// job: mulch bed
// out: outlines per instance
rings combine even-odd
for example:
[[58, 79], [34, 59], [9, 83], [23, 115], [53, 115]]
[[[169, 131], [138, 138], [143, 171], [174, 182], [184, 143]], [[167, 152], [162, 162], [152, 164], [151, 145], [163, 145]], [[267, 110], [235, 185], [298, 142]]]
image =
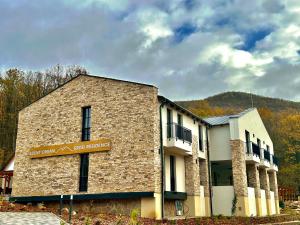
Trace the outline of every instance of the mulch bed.
[[[72, 216], [72, 224], [75, 225], [157, 225], [161, 224], [166, 225], [244, 225], [257, 224], [278, 223], [288, 221], [295, 221], [300, 220], [300, 215], [283, 215], [264, 217], [253, 217], [249, 218], [241, 217], [224, 217], [222, 216], [210, 218], [184, 219], [174, 220], [169, 220], [159, 221], [151, 219], [139, 218], [137, 220], [133, 220], [128, 216], [119, 215], [99, 214], [89, 214], [80, 212]], [[28, 204], [26, 205], [6, 202], [2, 202], [0, 205], [0, 212], [51, 212], [58, 215], [58, 209], [48, 208], [42, 205], [34, 205]], [[63, 211], [62, 218], [66, 221], [68, 221], [68, 213], [66, 209]]]

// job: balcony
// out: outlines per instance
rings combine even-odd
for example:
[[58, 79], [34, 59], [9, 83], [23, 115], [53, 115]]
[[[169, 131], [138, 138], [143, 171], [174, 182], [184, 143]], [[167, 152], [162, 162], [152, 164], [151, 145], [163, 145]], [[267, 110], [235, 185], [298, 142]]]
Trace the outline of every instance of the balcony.
[[261, 148], [261, 157], [260, 166], [269, 168], [270, 166], [271, 157], [269, 151], [268, 151], [265, 149]]
[[278, 160], [276, 156], [272, 155], [271, 156], [271, 163], [270, 170], [277, 171], [278, 173]]
[[246, 158], [246, 162], [255, 163], [259, 163], [260, 161], [260, 151], [259, 146], [252, 142], [246, 142], [245, 145]]
[[192, 154], [192, 131], [176, 123], [169, 123], [171, 124], [167, 124], [167, 139], [165, 143], [165, 146], [166, 150], [172, 153], [185, 154]]

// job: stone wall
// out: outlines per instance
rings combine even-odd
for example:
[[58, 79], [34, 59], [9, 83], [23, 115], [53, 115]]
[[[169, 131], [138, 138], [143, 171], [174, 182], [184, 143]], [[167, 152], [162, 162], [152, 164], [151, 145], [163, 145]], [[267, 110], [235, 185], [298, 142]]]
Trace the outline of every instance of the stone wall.
[[256, 164], [250, 164], [246, 166], [248, 167], [247, 168], [249, 179], [249, 185], [255, 189], [255, 195], [258, 199], [259, 198], [261, 197], [260, 184], [259, 175], [259, 171]]
[[18, 132], [13, 187], [13, 196], [32, 196], [62, 194], [78, 194], [80, 155], [73, 155], [32, 159], [28, 158], [28, 150], [33, 147], [77, 142], [81, 140], [82, 107], [91, 105], [91, 140], [96, 140], [103, 137], [112, 139], [112, 150], [106, 152], [90, 153], [88, 189], [87, 193], [155, 191], [160, 191], [160, 179], [159, 166], [160, 162], [159, 151], [159, 116], [157, 94], [157, 88], [150, 86], [116, 80], [86, 76], [79, 76], [53, 92], [19, 112]]
[[266, 168], [261, 168], [259, 172], [260, 174], [260, 178], [261, 188], [265, 190], [266, 195], [266, 199], [270, 199], [270, 186], [268, 173]]
[[185, 167], [186, 175], [185, 179], [186, 183], [186, 191], [188, 195], [200, 195], [200, 174], [198, 162], [198, 143], [197, 136], [194, 136], [193, 134], [192, 145], [192, 155], [188, 156], [185, 156]]
[[244, 144], [242, 141], [238, 140], [230, 140], [230, 144], [232, 152], [232, 167], [233, 179], [235, 194], [239, 197], [248, 197], [247, 182], [246, 168], [245, 157]]

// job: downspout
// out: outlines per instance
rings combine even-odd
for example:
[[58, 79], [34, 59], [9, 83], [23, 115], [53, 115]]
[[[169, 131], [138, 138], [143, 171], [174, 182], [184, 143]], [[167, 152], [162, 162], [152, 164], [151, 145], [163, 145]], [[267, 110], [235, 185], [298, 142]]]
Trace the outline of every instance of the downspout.
[[162, 116], [162, 109], [165, 103], [165, 101], [160, 104], [159, 112], [160, 114], [160, 146], [161, 164], [161, 213], [162, 221], [164, 218], [164, 199], [165, 181], [165, 172], [164, 157], [163, 140], [163, 133]]
[[209, 141], [208, 132], [209, 126], [207, 126], [206, 129], [206, 136], [207, 142], [206, 140], [207, 154], [207, 158], [208, 164], [207, 162], [208, 168], [208, 177], [209, 189], [210, 205], [211, 217], [213, 217], [213, 213], [212, 198], [212, 191], [211, 174], [211, 167], [210, 156], [209, 145]]

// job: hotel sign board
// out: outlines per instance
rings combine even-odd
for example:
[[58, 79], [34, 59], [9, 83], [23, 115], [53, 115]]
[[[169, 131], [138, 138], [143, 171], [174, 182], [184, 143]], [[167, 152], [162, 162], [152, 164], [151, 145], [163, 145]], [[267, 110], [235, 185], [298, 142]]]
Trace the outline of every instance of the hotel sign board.
[[29, 152], [29, 157], [33, 159], [34, 158], [39, 158], [55, 156], [67, 155], [76, 154], [88, 153], [106, 151], [111, 150], [111, 143], [110, 139], [101, 139], [99, 140], [91, 141], [87, 141], [75, 143], [57, 145], [45, 146], [35, 147], [30, 149]]

